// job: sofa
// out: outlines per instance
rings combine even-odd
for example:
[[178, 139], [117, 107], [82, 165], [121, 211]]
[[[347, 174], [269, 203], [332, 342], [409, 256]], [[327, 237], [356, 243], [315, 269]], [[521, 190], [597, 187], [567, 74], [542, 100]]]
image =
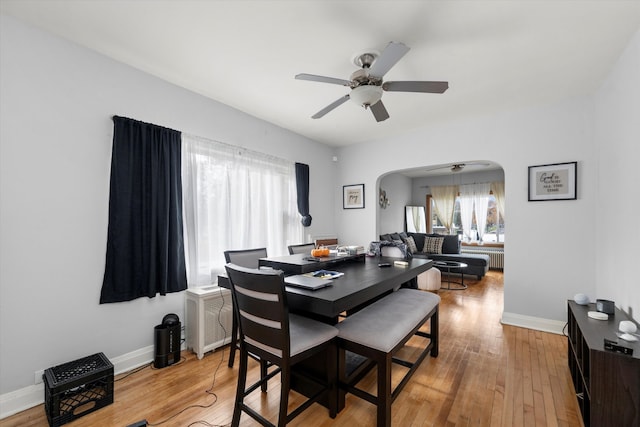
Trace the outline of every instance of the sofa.
[[379, 236], [381, 241], [388, 241], [400, 243], [404, 243], [413, 257], [431, 259], [435, 261], [455, 261], [467, 264], [466, 269], [451, 269], [451, 273], [470, 275], [476, 275], [479, 281], [489, 271], [489, 256], [484, 254], [469, 254], [460, 252], [460, 242], [457, 235], [444, 235], [420, 233], [411, 233], [401, 232], [399, 233], [393, 233], [383, 234]]

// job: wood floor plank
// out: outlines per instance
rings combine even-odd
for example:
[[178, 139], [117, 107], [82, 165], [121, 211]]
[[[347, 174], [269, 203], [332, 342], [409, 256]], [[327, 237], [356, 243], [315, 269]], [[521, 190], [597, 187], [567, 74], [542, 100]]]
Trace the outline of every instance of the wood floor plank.
[[[567, 339], [563, 336], [500, 324], [503, 308], [503, 274], [491, 270], [482, 281], [470, 281], [466, 291], [440, 291], [440, 350], [438, 358], [427, 357], [394, 403], [392, 409], [392, 425], [401, 427], [485, 426], [490, 427], [523, 425], [581, 427], [582, 423], [567, 365]], [[115, 382], [114, 403], [65, 425], [70, 427], [107, 426], [122, 427], [141, 419], [157, 424], [168, 419], [162, 426], [228, 425], [232, 416], [238, 366], [227, 368], [228, 348], [207, 353], [200, 361], [189, 351], [183, 351], [183, 362], [166, 368], [154, 370], [150, 365], [128, 375], [118, 375]], [[333, 420], [324, 407], [315, 404], [292, 422], [290, 426], [351, 427], [366, 427], [375, 425], [375, 407], [360, 399], [348, 394], [345, 409]], [[0, 427], [39, 427], [48, 425], [43, 404], [0, 421]], [[277, 412], [279, 389], [277, 378], [270, 382], [267, 393], [256, 392], [248, 400], [272, 419]], [[365, 387], [375, 391], [375, 375], [371, 374], [363, 382]], [[249, 374], [253, 379], [258, 377], [258, 365], [251, 361]], [[255, 426], [250, 417], [242, 416], [241, 426]], [[407, 348], [404, 354], [413, 355], [415, 348]], [[396, 382], [401, 372], [395, 370], [393, 377]], [[301, 399], [293, 393], [292, 404]]]

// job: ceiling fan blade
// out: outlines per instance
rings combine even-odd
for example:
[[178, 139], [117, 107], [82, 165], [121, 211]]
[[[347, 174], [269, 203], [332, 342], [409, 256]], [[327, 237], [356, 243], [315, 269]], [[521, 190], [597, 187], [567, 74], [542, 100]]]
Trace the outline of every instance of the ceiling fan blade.
[[390, 117], [384, 105], [381, 100], [374, 104], [369, 107], [373, 114], [377, 122], [380, 122], [385, 120], [389, 118]]
[[452, 166], [453, 165], [443, 165], [439, 166], [437, 166], [429, 167], [422, 170], [425, 172], [430, 172], [440, 170], [450, 170]]
[[346, 95], [338, 99], [312, 116], [313, 119], [317, 119], [322, 117], [331, 111], [347, 101], [350, 97], [349, 94]]
[[386, 91], [412, 92], [433, 93], [444, 93], [448, 88], [448, 82], [432, 81], [391, 81], [383, 83], [382, 88]]
[[351, 86], [352, 81], [341, 79], [335, 78], [316, 75], [302, 73], [295, 76], [295, 79], [313, 81], [327, 83], [336, 84], [344, 86]]
[[369, 75], [380, 79], [411, 49], [402, 43], [396, 42], [390, 42], [378, 58], [373, 63], [369, 71]]

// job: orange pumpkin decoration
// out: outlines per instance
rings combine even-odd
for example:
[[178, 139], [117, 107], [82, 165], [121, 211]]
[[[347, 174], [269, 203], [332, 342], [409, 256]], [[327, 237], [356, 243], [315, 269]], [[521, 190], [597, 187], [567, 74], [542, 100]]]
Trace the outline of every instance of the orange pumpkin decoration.
[[316, 248], [311, 251], [311, 255], [314, 257], [325, 257], [329, 256], [329, 249], [327, 248]]

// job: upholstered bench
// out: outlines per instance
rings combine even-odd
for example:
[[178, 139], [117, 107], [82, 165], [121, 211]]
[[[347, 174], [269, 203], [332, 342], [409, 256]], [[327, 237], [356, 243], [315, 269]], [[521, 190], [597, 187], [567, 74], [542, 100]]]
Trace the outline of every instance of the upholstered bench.
[[[438, 357], [438, 313], [440, 297], [432, 293], [419, 290], [403, 288], [388, 295], [345, 319], [336, 325], [339, 331], [338, 337], [339, 357], [338, 361], [339, 377], [339, 407], [343, 408], [346, 392], [350, 393], [377, 405], [377, 425], [389, 427], [391, 423], [391, 405], [429, 351], [432, 357]], [[426, 338], [424, 347], [417, 359], [412, 362], [393, 357], [414, 334]], [[375, 396], [357, 387], [358, 382], [368, 373], [372, 363], [377, 367], [377, 395]], [[370, 361], [352, 372], [347, 372], [346, 359], [346, 350], [365, 357]], [[392, 363], [397, 363], [409, 369], [396, 387], [392, 391], [391, 376]], [[430, 332], [426, 333], [419, 330], [425, 322], [430, 319]]]

